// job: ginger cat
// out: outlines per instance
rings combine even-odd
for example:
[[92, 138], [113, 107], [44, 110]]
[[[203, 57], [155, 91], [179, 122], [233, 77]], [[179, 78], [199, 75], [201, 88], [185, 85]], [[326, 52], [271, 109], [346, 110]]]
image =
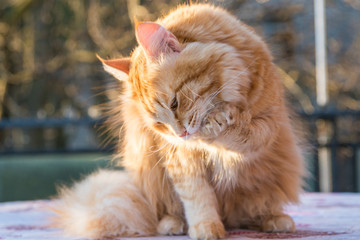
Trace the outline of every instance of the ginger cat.
[[71, 188], [61, 190], [61, 201], [57, 207], [58, 223], [70, 234], [86, 237], [138, 236], [188, 234], [193, 239], [218, 239], [226, 236], [226, 229], [248, 227], [270, 232], [286, 232], [296, 230], [293, 220], [282, 211], [285, 204], [298, 202], [298, 193], [302, 190], [302, 178], [304, 174], [303, 160], [289, 119], [280, 78], [272, 61], [272, 57], [266, 45], [252, 29], [221, 8], [203, 4], [196, 4], [189, 6], [180, 6], [165, 17], [153, 22], [139, 23], [136, 28], [136, 35], [139, 46], [134, 50], [130, 58], [102, 60], [105, 70], [123, 82], [123, 91], [111, 117], [115, 136], [120, 134], [119, 122], [123, 124], [124, 137], [119, 152], [125, 172], [104, 170], [91, 175]]

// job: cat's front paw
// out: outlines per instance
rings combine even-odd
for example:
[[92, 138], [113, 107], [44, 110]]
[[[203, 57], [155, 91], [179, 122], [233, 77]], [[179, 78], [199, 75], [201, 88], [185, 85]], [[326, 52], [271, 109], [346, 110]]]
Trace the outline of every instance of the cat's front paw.
[[167, 215], [162, 218], [157, 227], [157, 232], [162, 235], [181, 235], [185, 233], [185, 226], [186, 228], [184, 221], [178, 217]]
[[191, 239], [196, 240], [210, 240], [224, 238], [226, 234], [226, 232], [224, 226], [221, 221], [214, 221], [216, 222], [210, 221], [202, 221], [192, 226], [190, 226], [189, 231], [188, 233]]
[[235, 123], [235, 119], [237, 111], [236, 107], [229, 104], [221, 104], [214, 108], [207, 116], [203, 121], [201, 129], [200, 128], [200, 133], [203, 138], [208, 139], [215, 138], [229, 126]]
[[294, 232], [296, 228], [294, 222], [290, 216], [283, 214], [285, 215], [275, 216], [271, 216], [265, 219], [262, 224], [261, 229], [264, 232]]

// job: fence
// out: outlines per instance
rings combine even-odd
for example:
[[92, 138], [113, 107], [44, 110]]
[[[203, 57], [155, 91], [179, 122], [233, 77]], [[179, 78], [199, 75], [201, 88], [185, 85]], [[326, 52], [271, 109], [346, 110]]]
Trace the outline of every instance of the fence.
[[[359, 123], [360, 117], [360, 111], [337, 111], [320, 111], [309, 114], [305, 113], [299, 113], [300, 117], [305, 121], [309, 132], [308, 140], [312, 147], [307, 154], [307, 158], [309, 163], [308, 167], [313, 175], [309, 180], [310, 190], [315, 191], [332, 191], [336, 192], [343, 191], [353, 192], [360, 191], [360, 178], [358, 177], [359, 169], [359, 157], [360, 143], [358, 138], [343, 139], [342, 135], [346, 134], [343, 129], [343, 126], [338, 125], [347, 117], [355, 126]], [[0, 121], [0, 133], [4, 130], [14, 129], [23, 130], [31, 128], [63, 128], [69, 126], [100, 126], [104, 121], [87, 118], [75, 120], [69, 119], [64, 119], [26, 120], [22, 119], [14, 120], [4, 120]], [[92, 153], [111, 152], [112, 146], [98, 146], [94, 147], [72, 149], [60, 148], [47, 150], [45, 149], [34, 149], [18, 150], [9, 148], [0, 150], [0, 155], [27, 154], [52, 153]], [[358, 135], [356, 131], [353, 132]]]
[[[359, 155], [360, 145], [358, 127], [360, 116], [360, 111], [334, 111], [323, 111], [310, 114], [301, 113], [301, 116], [308, 121], [309, 130], [312, 136], [310, 142], [315, 149], [311, 154], [314, 160], [312, 165], [315, 181], [314, 191], [327, 191], [342, 192], [346, 191], [353, 192], [360, 192], [360, 179], [358, 176], [360, 171], [359, 167]], [[352, 130], [350, 125], [344, 127], [340, 123], [347, 118], [356, 127]], [[352, 131], [355, 136], [348, 138], [342, 136], [347, 135], [347, 131]]]
[[[103, 119], [82, 118], [80, 119], [6, 119], [0, 121], [0, 133], [2, 129], [3, 130], [16, 129], [24, 131], [24, 130], [31, 129], [62, 128], [69, 126], [77, 127], [82, 126], [89, 126], [95, 128], [103, 123]], [[21, 154], [28, 154], [51, 153], [82, 153], [105, 152], [111, 152], [111, 146], [104, 146], [87, 146], [80, 148], [58, 148], [58, 147], [50, 149], [40, 148], [42, 149], [28, 149], [22, 150], [6, 147], [0, 148], [0, 154], [4, 155]]]

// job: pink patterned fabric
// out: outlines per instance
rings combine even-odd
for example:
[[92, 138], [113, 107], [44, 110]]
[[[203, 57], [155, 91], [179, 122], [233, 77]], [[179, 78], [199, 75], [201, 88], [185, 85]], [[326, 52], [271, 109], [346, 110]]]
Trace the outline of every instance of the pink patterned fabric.
[[[227, 239], [327, 239], [347, 239], [360, 240], [360, 194], [342, 193], [340, 194], [308, 193], [301, 196], [301, 204], [297, 206], [289, 206], [287, 209], [288, 213], [294, 218], [298, 230], [294, 233], [264, 233], [246, 230], [236, 230], [230, 231]], [[49, 220], [53, 215], [48, 209], [53, 202], [45, 200], [39, 201], [9, 202], [0, 204], [0, 240], [16, 240], [23, 239], [30, 240], [55, 239], [84, 240], [86, 239], [72, 238], [63, 235], [60, 229], [53, 228], [49, 224]], [[186, 236], [175, 236], [173, 237], [165, 236], [154, 237], [138, 238], [136, 239], [173, 239], [179, 240], [190, 239]], [[119, 239], [131, 239], [129, 238], [116, 238]]]

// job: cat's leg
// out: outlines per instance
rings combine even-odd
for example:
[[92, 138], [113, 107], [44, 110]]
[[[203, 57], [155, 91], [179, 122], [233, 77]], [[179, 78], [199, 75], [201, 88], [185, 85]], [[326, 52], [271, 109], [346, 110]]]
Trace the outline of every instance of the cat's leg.
[[189, 236], [193, 239], [201, 239], [203, 240], [223, 238], [226, 233], [218, 212], [218, 204], [214, 190], [202, 175], [188, 175], [181, 171], [174, 171], [173, 168], [169, 168], [169, 173], [173, 180], [176, 192], [177, 192], [183, 204], [185, 212], [186, 219], [189, 227], [188, 232]]
[[279, 215], [275, 215], [269, 216], [265, 218], [264, 219], [261, 224], [261, 231], [266, 232], [294, 232], [296, 228], [294, 222], [290, 216], [285, 214], [281, 214]]
[[162, 235], [180, 235], [184, 234], [186, 229], [186, 225], [184, 221], [180, 218], [176, 216], [166, 215], [160, 220], [160, 221], [157, 227], [157, 232]]
[[199, 177], [197, 178], [188, 179], [187, 183], [185, 182], [175, 185], [178, 193], [183, 202], [185, 210], [185, 214], [188, 222], [189, 228], [189, 236], [193, 239], [216, 239], [224, 237], [226, 233], [222, 222], [218, 213], [218, 205], [214, 191], [204, 178]]

